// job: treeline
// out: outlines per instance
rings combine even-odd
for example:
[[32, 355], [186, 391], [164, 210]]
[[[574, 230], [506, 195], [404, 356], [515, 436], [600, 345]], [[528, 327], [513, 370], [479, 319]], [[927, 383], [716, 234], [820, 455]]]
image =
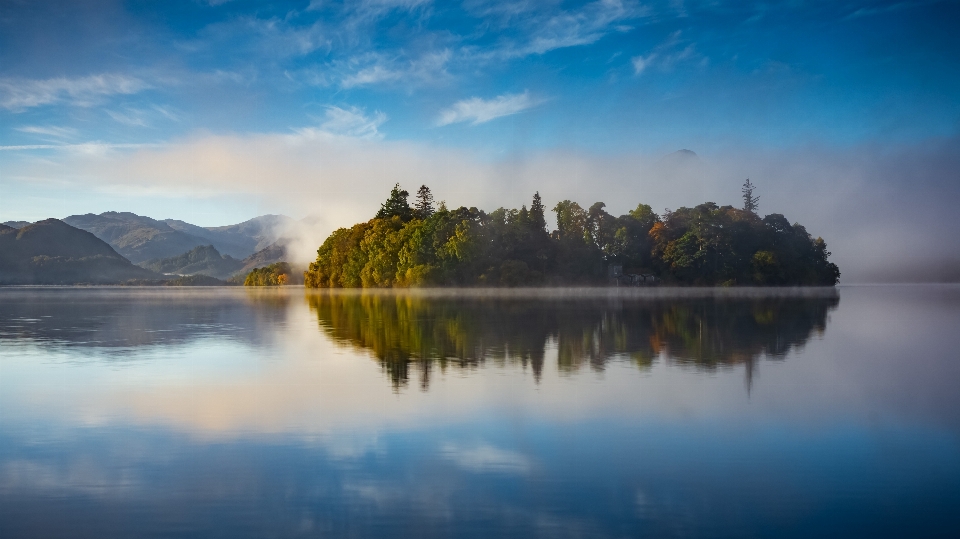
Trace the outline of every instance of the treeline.
[[694, 285], [835, 285], [840, 275], [836, 265], [828, 261], [829, 253], [822, 238], [813, 239], [803, 226], [791, 223], [783, 216], [775, 213], [762, 218], [755, 213], [757, 200], [749, 183], [745, 185], [745, 209], [707, 203], [657, 215], [648, 204], [640, 204], [627, 214], [616, 217], [607, 212], [600, 201], [586, 209], [567, 199], [555, 205], [557, 230], [547, 232], [544, 204], [537, 192], [528, 208], [500, 209], [487, 213], [471, 206], [448, 210], [442, 202], [435, 210], [430, 190], [422, 185], [411, 207], [408, 193], [396, 185], [374, 219], [333, 232], [318, 250], [318, 257], [304, 274], [307, 287], [527, 286], [610, 283], [611, 268], [619, 266], [623, 274], [652, 275], [667, 284]]
[[285, 262], [279, 262], [260, 268], [255, 268], [247, 274], [243, 282], [244, 286], [280, 286], [290, 284], [298, 284], [299, 279], [295, 276], [290, 264]]

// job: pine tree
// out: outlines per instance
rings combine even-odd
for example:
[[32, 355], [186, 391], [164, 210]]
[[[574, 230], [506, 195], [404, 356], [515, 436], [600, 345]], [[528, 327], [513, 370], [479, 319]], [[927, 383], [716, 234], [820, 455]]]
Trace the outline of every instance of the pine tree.
[[529, 221], [532, 229], [539, 231], [546, 231], [545, 209], [540, 196], [538, 192], [536, 192], [533, 199], [529, 212]]
[[398, 183], [391, 191], [390, 196], [381, 206], [375, 218], [386, 219], [397, 216], [404, 220], [409, 220], [412, 216], [412, 211], [407, 200], [409, 193], [401, 188]]
[[742, 196], [744, 201], [744, 205], [743, 209], [754, 214], [758, 208], [759, 196], [754, 196], [753, 194], [755, 187], [748, 178], [742, 186]]
[[417, 193], [414, 208], [414, 216], [418, 219], [424, 220], [430, 217], [435, 211], [433, 206], [434, 198], [429, 188], [422, 184]]

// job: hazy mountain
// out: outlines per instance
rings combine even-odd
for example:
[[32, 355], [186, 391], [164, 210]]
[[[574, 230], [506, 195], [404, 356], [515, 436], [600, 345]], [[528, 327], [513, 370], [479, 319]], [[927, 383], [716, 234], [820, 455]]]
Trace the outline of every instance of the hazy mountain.
[[244, 266], [244, 262], [229, 256], [223, 256], [213, 245], [206, 245], [197, 247], [178, 256], [151, 260], [141, 263], [140, 266], [150, 270], [165, 274], [186, 275], [204, 275], [224, 279], [236, 273]]
[[284, 240], [275, 242], [246, 258], [242, 261], [243, 265], [241, 269], [235, 273], [245, 274], [258, 267], [264, 267], [277, 262], [289, 261], [287, 257], [287, 251]]
[[1, 224], [17, 229], [22, 228], [32, 223], [23, 221], [8, 221]]
[[211, 243], [205, 239], [181, 232], [172, 228], [164, 222], [126, 212], [108, 212], [98, 215], [90, 214], [70, 216], [64, 219], [67, 224], [90, 232], [109, 244], [119, 253], [136, 264], [150, 259], [174, 256], [184, 253], [198, 246]]
[[113, 284], [135, 279], [156, 279], [161, 276], [153, 272], [136, 266], [119, 254], [106, 243], [90, 233], [73, 227], [57, 219], [48, 219], [18, 229], [0, 224], [0, 284]]
[[700, 160], [698, 155], [694, 151], [686, 149], [682, 149], [662, 156], [658, 161], [658, 163], [672, 166], [687, 166], [697, 164]]
[[288, 229], [295, 221], [288, 217], [281, 215], [263, 215], [238, 224], [218, 227], [200, 227], [183, 221], [168, 219], [163, 221], [174, 229], [189, 234], [207, 239], [212, 244], [222, 253], [237, 258], [244, 258], [265, 248], [280, 239], [282, 232]]
[[120, 253], [135, 263], [140, 263], [150, 260], [179, 256], [199, 246], [212, 245], [220, 252], [239, 259], [246, 257], [276, 241], [280, 232], [293, 220], [285, 216], [269, 215], [259, 217], [234, 225], [218, 227], [201, 227], [182, 221], [170, 219], [161, 221], [127, 212], [108, 212], [98, 215], [90, 214], [69, 216], [64, 221], [73, 226], [89, 231], [108, 243]]

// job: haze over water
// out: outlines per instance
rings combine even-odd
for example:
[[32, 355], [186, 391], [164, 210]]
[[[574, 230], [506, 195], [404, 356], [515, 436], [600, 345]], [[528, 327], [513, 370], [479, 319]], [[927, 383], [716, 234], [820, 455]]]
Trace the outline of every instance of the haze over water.
[[288, 537], [309, 536], [628, 537], [643, 536], [951, 536], [960, 526], [960, 397], [956, 390], [960, 287], [934, 286], [736, 293], [697, 290], [532, 292], [306, 293], [302, 290], [0, 289], [0, 533], [3, 537], [160, 536]]

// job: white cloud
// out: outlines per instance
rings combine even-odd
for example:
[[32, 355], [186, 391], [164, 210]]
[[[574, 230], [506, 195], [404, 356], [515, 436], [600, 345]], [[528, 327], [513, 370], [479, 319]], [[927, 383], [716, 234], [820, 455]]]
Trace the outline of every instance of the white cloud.
[[639, 55], [630, 59], [637, 77], [655, 65], [662, 70], [672, 69], [677, 64], [683, 61], [699, 57], [704, 61], [708, 59], [698, 55], [696, 51], [696, 44], [690, 43], [682, 48], [681, 31], [676, 31], [647, 55]]
[[[325, 120], [320, 126], [320, 130], [330, 133], [361, 138], [383, 138], [378, 129], [387, 119], [387, 115], [380, 111], [376, 111], [372, 116], [367, 116], [364, 110], [356, 107], [342, 108], [334, 106], [328, 106], [325, 113]], [[299, 132], [304, 133], [309, 132], [302, 130]]]
[[376, 64], [361, 69], [355, 73], [346, 76], [342, 79], [341, 84], [344, 88], [349, 88], [385, 82], [392, 82], [400, 79], [404, 75], [401, 71], [396, 69], [392, 69], [380, 64]]
[[643, 73], [646, 69], [656, 59], [657, 55], [656, 53], [651, 53], [645, 56], [637, 56], [631, 59], [634, 69], [635, 75], [639, 75]]
[[442, 126], [461, 122], [470, 121], [474, 125], [487, 122], [497, 118], [518, 113], [538, 105], [540, 102], [531, 98], [527, 90], [521, 94], [504, 94], [493, 99], [487, 100], [475, 97], [459, 101], [447, 109], [441, 112], [436, 124]]
[[125, 111], [107, 110], [106, 113], [115, 121], [124, 125], [132, 127], [147, 127], [148, 125], [144, 112], [136, 109], [126, 109]]
[[548, 13], [538, 14], [522, 18], [522, 23], [517, 23], [525, 29], [526, 35], [522, 42], [507, 43], [492, 51], [477, 56], [507, 59], [542, 54], [558, 49], [592, 44], [612, 32], [630, 29], [621, 23], [644, 15], [646, 11], [634, 2], [619, 0], [599, 0], [576, 10], [568, 11], [551, 9]]
[[57, 139], [68, 139], [76, 137], [78, 131], [74, 128], [55, 126], [23, 126], [15, 128], [15, 130], [25, 133], [50, 137]]
[[68, 78], [62, 77], [42, 80], [34, 79], [10, 78], [0, 79], [0, 107], [17, 112], [34, 107], [65, 102], [77, 106], [92, 106], [107, 96], [122, 94], [134, 94], [150, 87], [147, 83], [137, 78], [118, 74], [103, 74], [77, 78]]
[[146, 148], [155, 148], [162, 147], [164, 144], [150, 143], [108, 143], [97, 141], [91, 141], [82, 143], [70, 144], [46, 144], [24, 145], [12, 145], [0, 146], [0, 151], [9, 151], [14, 152], [18, 151], [41, 150], [60, 150], [79, 155], [105, 155], [114, 150], [124, 150]]
[[349, 73], [342, 76], [340, 85], [344, 88], [348, 88], [384, 83], [396, 83], [415, 86], [440, 81], [447, 77], [446, 66], [451, 57], [451, 53], [449, 49], [425, 54], [413, 60], [405, 61], [375, 53], [366, 54], [349, 60], [344, 70]]

